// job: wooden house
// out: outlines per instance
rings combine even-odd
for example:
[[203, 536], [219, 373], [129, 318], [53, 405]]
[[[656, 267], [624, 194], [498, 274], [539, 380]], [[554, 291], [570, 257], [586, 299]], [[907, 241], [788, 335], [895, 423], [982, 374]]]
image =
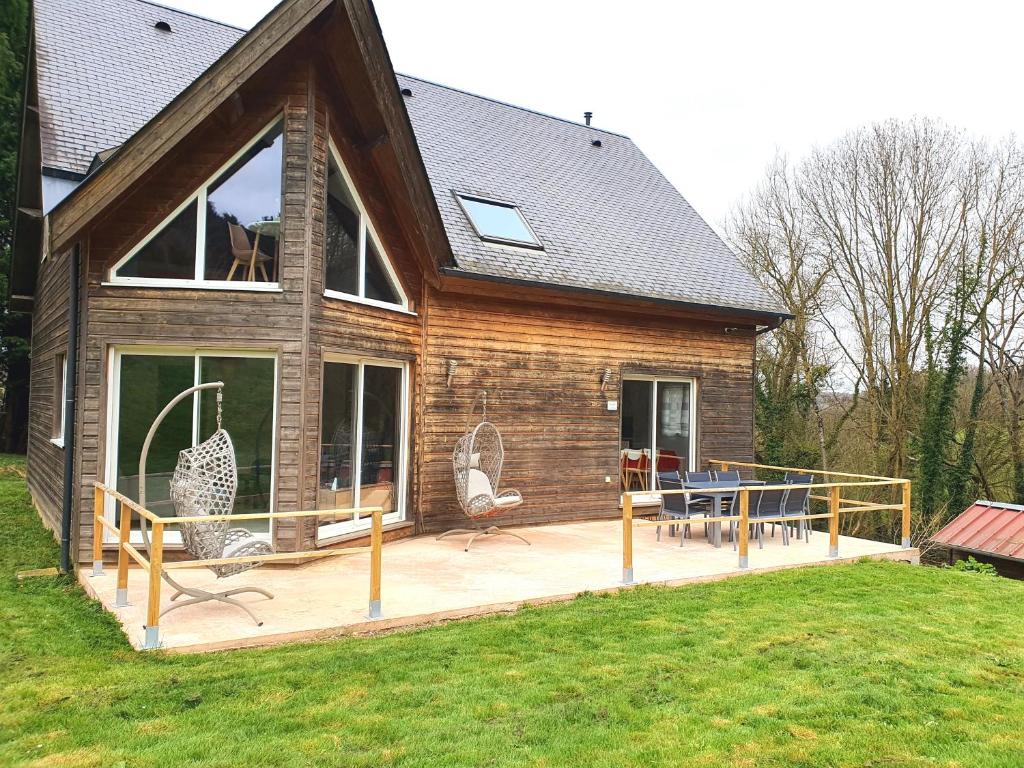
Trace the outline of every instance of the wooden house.
[[[171, 396], [196, 382], [224, 380], [224, 420], [235, 441], [240, 482], [236, 511], [266, 511], [382, 505], [387, 538], [438, 532], [463, 522], [453, 487], [451, 455], [480, 391], [505, 438], [505, 481], [521, 490], [526, 502], [497, 519], [503, 525], [619, 517], [624, 448], [650, 457], [626, 479], [643, 487], [661, 465], [695, 470], [711, 459], [750, 461], [753, 453], [753, 378], [756, 335], [787, 317], [726, 246], [629, 138], [394, 72], [371, 4], [357, 0], [285, 0], [249, 32], [139, 0], [35, 0], [21, 153], [12, 303], [33, 316], [28, 484], [43, 521], [63, 536], [73, 560], [89, 561], [95, 479], [132, 497], [138, 493], [138, 453], [147, 427]], [[161, 426], [150, 459], [146, 494], [154, 511], [168, 508], [167, 480], [179, 451], [213, 430], [214, 401], [198, 394]], [[311, 517], [265, 523], [257, 531], [284, 553], [365, 537], [366, 521]]]

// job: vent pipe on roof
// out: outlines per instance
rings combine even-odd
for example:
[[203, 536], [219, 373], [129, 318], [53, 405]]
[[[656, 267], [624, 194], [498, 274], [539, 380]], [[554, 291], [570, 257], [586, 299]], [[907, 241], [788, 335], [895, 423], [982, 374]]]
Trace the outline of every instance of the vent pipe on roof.
[[171, 27], [169, 23], [165, 21], [158, 21], [154, 24], [154, 28], [160, 31], [165, 32], [170, 32], [172, 31]]
[[586, 126], [590, 126], [593, 114], [591, 111], [584, 111], [584, 118]]

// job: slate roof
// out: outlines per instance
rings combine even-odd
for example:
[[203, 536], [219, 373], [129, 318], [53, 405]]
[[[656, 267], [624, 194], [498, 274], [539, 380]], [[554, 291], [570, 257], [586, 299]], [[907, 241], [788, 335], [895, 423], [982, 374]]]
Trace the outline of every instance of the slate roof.
[[[493, 277], [768, 313], [784, 313], [708, 225], [629, 138], [411, 77], [399, 75], [399, 85], [413, 92], [404, 100], [459, 270]], [[85, 174], [96, 153], [121, 144], [185, 88], [244, 34], [243, 30], [140, 0], [35, 0], [43, 166]], [[542, 251], [481, 242], [456, 200], [455, 191], [517, 203], [544, 245]], [[153, 28], [157, 20], [171, 24], [171, 34]]]
[[[211, 65], [246, 32], [239, 29], [141, 0], [34, 0], [43, 166], [84, 175], [97, 153], [123, 143]], [[167, 21], [173, 30], [169, 33], [153, 28], [158, 21]]]

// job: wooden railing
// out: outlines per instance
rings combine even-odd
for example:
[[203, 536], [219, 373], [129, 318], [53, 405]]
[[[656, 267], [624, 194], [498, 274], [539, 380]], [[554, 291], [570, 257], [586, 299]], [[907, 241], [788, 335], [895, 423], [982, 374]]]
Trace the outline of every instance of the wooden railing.
[[[786, 483], [714, 488], [715, 493], [734, 493], [740, 514], [695, 517], [693, 522], [710, 524], [735, 523], [739, 524], [738, 543], [739, 569], [749, 568], [750, 491], [811, 489], [810, 499], [828, 502], [828, 512], [768, 517], [758, 516], [754, 519], [758, 524], [769, 523], [791, 524], [802, 520], [813, 526], [813, 520], [828, 520], [829, 558], [839, 558], [840, 517], [845, 513], [896, 511], [901, 513], [901, 543], [904, 548], [911, 548], [911, 484], [909, 480], [851, 473], [816, 470], [741, 462], [712, 460], [708, 463], [724, 472], [731, 468], [760, 469], [778, 472], [789, 472], [844, 479], [804, 484]], [[633, 527], [680, 526], [680, 535], [685, 535], [682, 528], [687, 521], [679, 519], [655, 520], [637, 520], [633, 518], [633, 496], [638, 495], [648, 497], [653, 494], [664, 495], [700, 495], [701, 490], [683, 489], [678, 490], [628, 491], [623, 494], [623, 582], [629, 584], [634, 582], [633, 547]], [[843, 489], [873, 487], [901, 487], [901, 503], [883, 504], [842, 497]], [[814, 494], [813, 489], [824, 489], [828, 494]]]
[[[159, 516], [117, 491], [99, 482], [94, 482], [95, 493], [94, 506], [93, 576], [103, 575], [103, 533], [108, 531], [117, 538], [117, 579], [114, 607], [125, 607], [128, 603], [129, 559], [134, 560], [148, 575], [148, 597], [144, 648], [159, 648], [159, 629], [161, 585], [163, 573], [170, 571], [241, 563], [309, 560], [368, 552], [370, 556], [369, 618], [381, 617], [382, 507], [301, 511], [170, 517]], [[372, 515], [369, 546], [216, 558], [164, 562], [164, 535], [167, 527], [184, 524], [229, 521], [233, 523], [251, 520], [293, 519], [306, 517], [331, 516], [352, 517], [356, 515]], [[150, 524], [148, 557], [130, 542], [133, 513]], [[120, 523], [116, 526], [105, 518], [105, 500], [107, 495], [121, 505]]]

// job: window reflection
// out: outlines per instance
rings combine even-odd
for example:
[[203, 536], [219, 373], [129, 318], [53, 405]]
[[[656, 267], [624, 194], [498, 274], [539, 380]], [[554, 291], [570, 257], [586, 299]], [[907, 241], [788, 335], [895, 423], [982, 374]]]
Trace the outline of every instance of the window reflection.
[[370, 229], [366, 215], [357, 202], [333, 149], [329, 154], [327, 169], [327, 190], [325, 212], [324, 290], [399, 305], [403, 303], [400, 291], [393, 280], [385, 256]]
[[282, 151], [283, 142], [282, 127], [278, 125], [266, 134], [207, 189], [205, 280], [235, 280], [271, 282], [275, 280], [280, 242]]
[[113, 277], [130, 279], [277, 282], [281, 247], [281, 210], [283, 155], [283, 121], [279, 121], [252, 144], [216, 179], [198, 191], [192, 200], [178, 214], [158, 228], [138, 250], [113, 271]]
[[[270, 511], [272, 469], [275, 375], [275, 359], [267, 357], [123, 354], [120, 358], [120, 384], [116, 430], [117, 438], [117, 469], [116, 488], [130, 498], [139, 500], [139, 459], [145, 437], [155, 418], [171, 399], [195, 383], [197, 371], [201, 381], [224, 381], [223, 427], [231, 436], [235, 450], [238, 484], [233, 513], [261, 513]], [[169, 412], [155, 434], [147, 459], [146, 476], [146, 507], [158, 515], [171, 516], [175, 514], [169, 491], [179, 452], [210, 437], [216, 429], [216, 395], [206, 390], [181, 403]], [[268, 532], [268, 519], [238, 523], [254, 532]], [[198, 418], [195, 418], [195, 397], [199, 397]], [[133, 516], [133, 524], [137, 528], [137, 517]]]
[[329, 159], [325, 222], [325, 287], [330, 290], [355, 295], [359, 293], [359, 233], [360, 219], [357, 207], [348, 189], [340, 169], [332, 155]]
[[130, 278], [178, 279], [194, 279], [195, 275], [197, 205], [195, 200], [187, 206], [117, 271], [118, 276]]

